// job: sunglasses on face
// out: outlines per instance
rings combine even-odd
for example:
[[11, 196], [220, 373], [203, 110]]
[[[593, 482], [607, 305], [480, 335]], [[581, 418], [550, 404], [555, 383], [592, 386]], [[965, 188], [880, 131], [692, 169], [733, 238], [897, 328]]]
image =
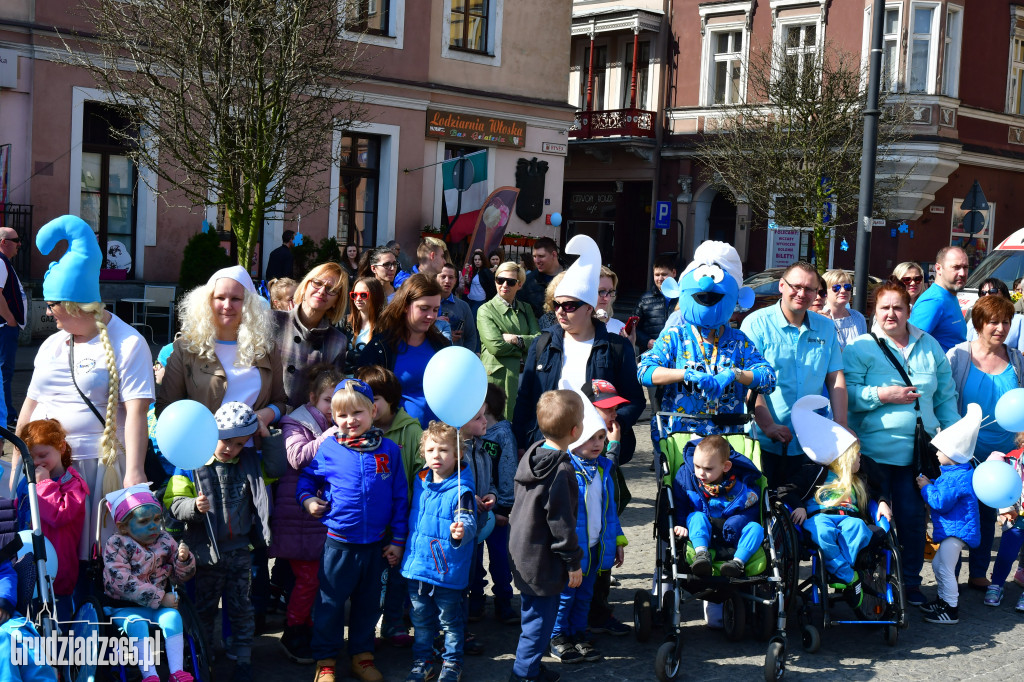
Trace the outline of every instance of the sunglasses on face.
[[374, 267], [381, 267], [389, 270], [397, 268], [397, 261], [392, 261], [384, 263], [379, 263]]
[[510, 286], [514, 286], [518, 284], [518, 279], [514, 278], [496, 277], [495, 279], [496, 285], [500, 286], [503, 285]]
[[922, 274], [917, 276], [907, 276], [903, 277], [900, 281], [905, 285], [909, 285], [915, 283], [919, 283], [923, 282], [923, 278]]
[[349, 295], [352, 301], [362, 300], [366, 300], [369, 296], [369, 292], [363, 291], [358, 292], [352, 291]]
[[555, 311], [561, 309], [568, 313], [574, 313], [585, 304], [583, 302], [574, 300], [561, 302], [553, 301], [552, 306]]
[[1001, 293], [999, 289], [993, 288], [989, 289], [983, 289], [979, 291], [979, 296], [993, 295], [997, 295]]
[[852, 284], [848, 283], [843, 284], [836, 284], [831, 286], [832, 291], [836, 293], [842, 291], [846, 291], [848, 292], [852, 290]]
[[20, 244], [21, 240], [20, 238], [3, 238], [3, 241], [14, 242], [12, 243]]

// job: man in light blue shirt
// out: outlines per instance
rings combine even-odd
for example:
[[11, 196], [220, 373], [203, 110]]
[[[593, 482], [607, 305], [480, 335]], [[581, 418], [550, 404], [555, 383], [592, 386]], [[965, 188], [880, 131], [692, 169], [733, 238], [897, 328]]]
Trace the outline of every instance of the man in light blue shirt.
[[808, 310], [816, 297], [819, 286], [818, 274], [813, 265], [800, 261], [787, 268], [779, 283], [781, 299], [776, 305], [754, 312], [743, 321], [741, 329], [777, 373], [777, 388], [771, 395], [758, 395], [752, 436], [758, 438], [762, 451], [762, 468], [772, 488], [788, 482], [801, 461], [803, 453], [792, 431], [790, 413], [793, 404], [802, 396], [821, 393], [825, 387], [831, 402], [833, 420], [846, 427], [848, 401], [840, 347], [834, 324], [830, 319]]
[[964, 288], [968, 275], [969, 260], [966, 253], [960, 247], [949, 246], [941, 248], [936, 256], [935, 269], [935, 281], [920, 296], [913, 306], [909, 320], [911, 324], [932, 336], [940, 345], [944, 352], [948, 352], [951, 348], [967, 339], [967, 325], [959, 304], [956, 294]]

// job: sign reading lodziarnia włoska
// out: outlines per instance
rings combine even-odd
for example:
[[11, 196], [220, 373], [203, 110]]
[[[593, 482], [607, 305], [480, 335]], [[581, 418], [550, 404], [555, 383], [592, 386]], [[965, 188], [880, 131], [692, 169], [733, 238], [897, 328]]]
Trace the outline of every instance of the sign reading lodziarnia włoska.
[[427, 109], [426, 137], [428, 138], [488, 144], [505, 147], [522, 148], [525, 144], [525, 136], [526, 126], [525, 122], [512, 119], [498, 118], [462, 113]]

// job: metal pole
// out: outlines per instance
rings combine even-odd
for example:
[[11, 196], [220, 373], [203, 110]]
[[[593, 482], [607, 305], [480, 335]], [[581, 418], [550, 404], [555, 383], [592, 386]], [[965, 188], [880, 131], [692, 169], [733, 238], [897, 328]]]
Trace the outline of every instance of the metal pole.
[[870, 258], [870, 247], [877, 147], [879, 110], [878, 110], [882, 54], [883, 27], [885, 7], [884, 0], [874, 0], [872, 12], [872, 26], [867, 99], [864, 112], [864, 127], [855, 260], [854, 291], [854, 308], [862, 313], [866, 313], [868, 273]]

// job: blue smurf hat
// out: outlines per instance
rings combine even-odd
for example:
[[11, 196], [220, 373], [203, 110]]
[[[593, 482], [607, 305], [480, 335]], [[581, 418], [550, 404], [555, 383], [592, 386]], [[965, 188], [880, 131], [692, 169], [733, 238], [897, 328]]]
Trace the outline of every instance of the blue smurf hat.
[[157, 358], [157, 362], [162, 366], [166, 367], [170, 356], [173, 350], [173, 343], [166, 345], [162, 347], [159, 353]]
[[372, 403], [374, 402], [374, 394], [372, 388], [366, 383], [357, 379], [344, 379], [336, 385], [334, 392], [335, 393], [348, 387], [363, 395]]
[[92, 228], [78, 216], [64, 215], [49, 222], [42, 227], [36, 237], [36, 246], [43, 255], [48, 255], [60, 240], [68, 240], [68, 249], [60, 259], [51, 263], [44, 276], [43, 293], [45, 301], [86, 303], [102, 301], [99, 286], [99, 277], [103, 256]]

